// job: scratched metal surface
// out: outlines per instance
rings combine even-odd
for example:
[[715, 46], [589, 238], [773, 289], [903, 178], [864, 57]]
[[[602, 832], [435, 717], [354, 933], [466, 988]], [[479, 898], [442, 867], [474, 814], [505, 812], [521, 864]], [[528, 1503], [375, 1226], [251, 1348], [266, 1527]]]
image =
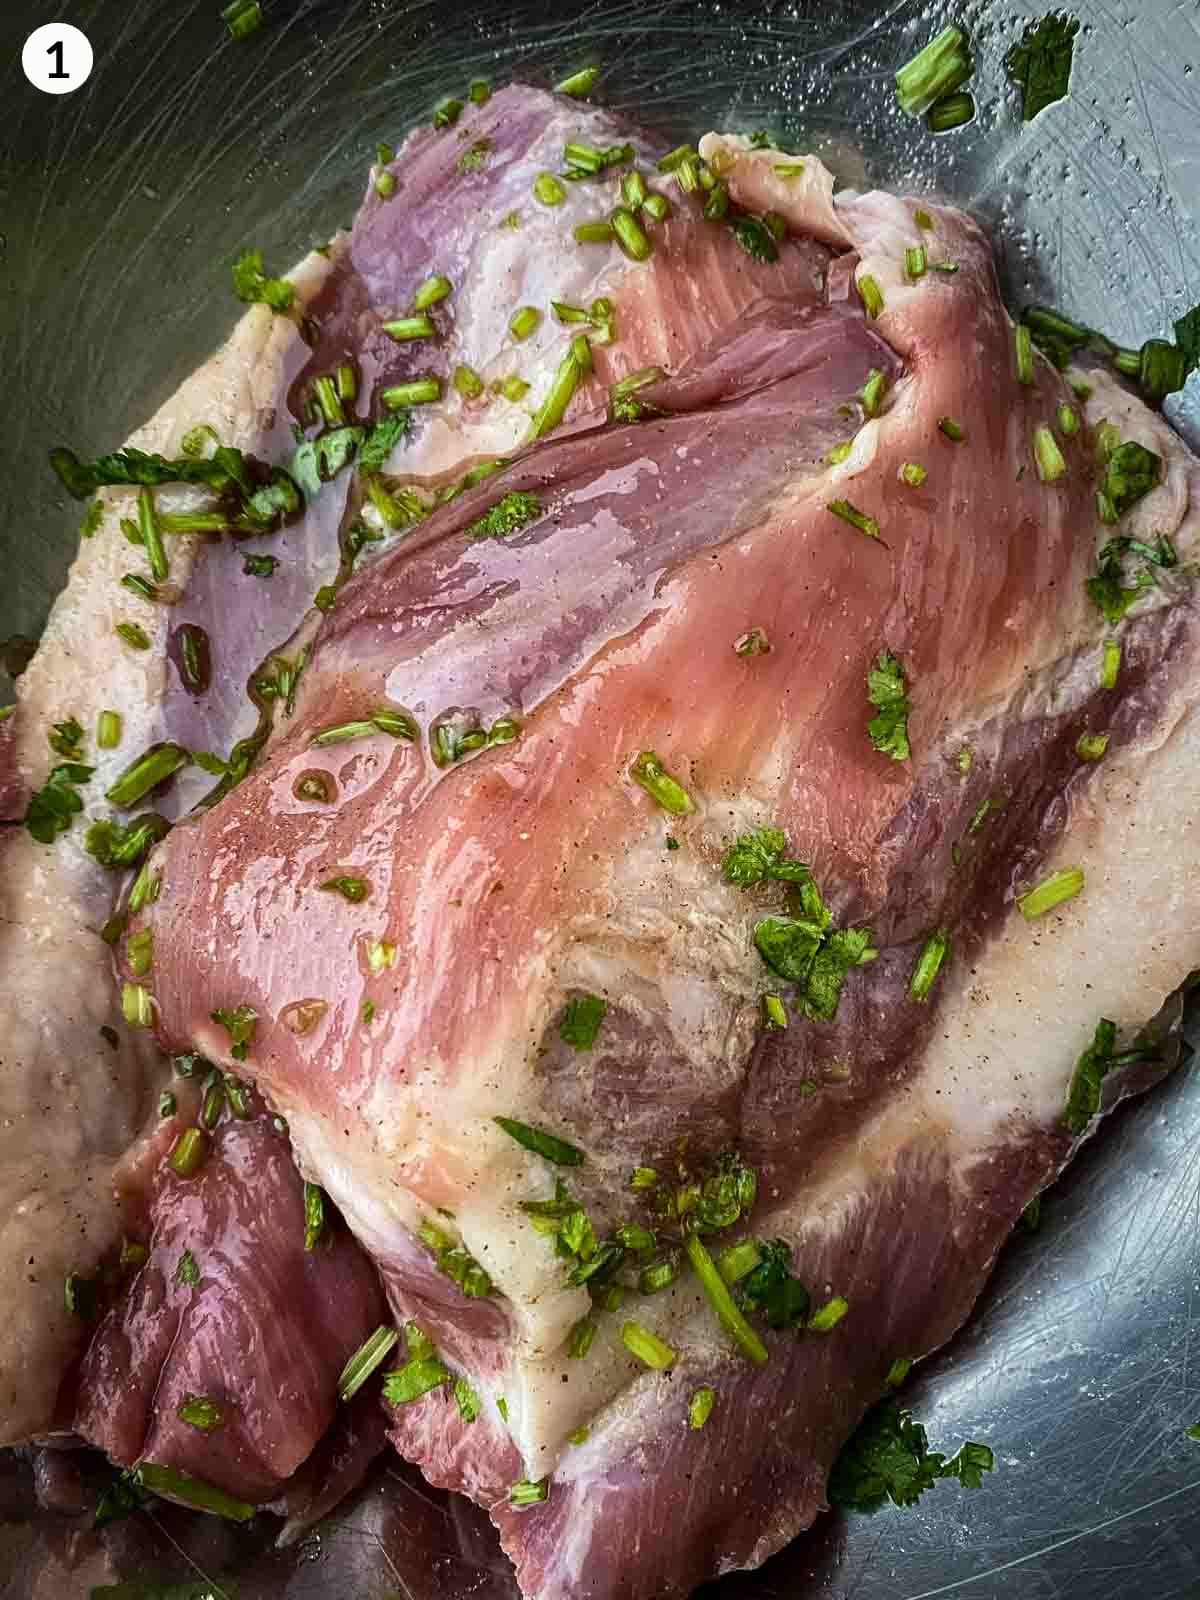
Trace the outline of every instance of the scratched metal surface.
[[[70, 561], [79, 510], [62, 502], [42, 462], [56, 442], [91, 451], [115, 447], [209, 352], [235, 318], [227, 262], [249, 242], [280, 266], [354, 213], [369, 155], [471, 75], [548, 77], [595, 58], [608, 64], [602, 95], [675, 133], [764, 125], [823, 153], [846, 183], [875, 181], [947, 194], [994, 222], [1004, 283], [1013, 300], [1045, 296], [1129, 344], [1159, 332], [1200, 296], [1200, 0], [1086, 0], [1072, 97], [1023, 128], [999, 65], [1031, 4], [958, 6], [977, 43], [979, 119], [973, 128], [936, 140], [897, 113], [889, 88], [892, 69], [944, 20], [941, 9], [915, 3], [625, 0], [451, 5], [433, 0], [276, 0], [267, 30], [241, 47], [224, 40], [216, 0], [74, 0], [60, 7], [5, 0], [0, 25], [4, 130], [0, 161], [0, 363], [7, 405], [0, 435], [0, 635], [36, 634]], [[913, 1382], [909, 1399], [939, 1445], [971, 1436], [995, 1447], [998, 1472], [974, 1495], [943, 1484], [916, 1510], [825, 1522], [758, 1574], [714, 1587], [712, 1600], [924, 1600], [953, 1593], [969, 1600], [1127, 1600], [1200, 1594], [1200, 1449], [1184, 1433], [1200, 1416], [1200, 1349], [1192, 1350], [1200, 1296], [1200, 1082], [1187, 1070], [1143, 1102], [1119, 1113], [1047, 1201], [1041, 1233], [1013, 1241], [970, 1328]], [[249, 1535], [168, 1512], [122, 1525], [101, 1545], [76, 1518], [36, 1514], [26, 1465], [0, 1456], [0, 1598], [67, 1600], [117, 1576], [195, 1581], [184, 1593], [256, 1600], [512, 1599], [506, 1566], [471, 1508], [445, 1503], [395, 1464], [296, 1553], [271, 1556]], [[16, 64], [25, 32], [54, 16], [83, 26], [96, 50], [96, 72], [82, 92], [53, 102], [27, 86]]]

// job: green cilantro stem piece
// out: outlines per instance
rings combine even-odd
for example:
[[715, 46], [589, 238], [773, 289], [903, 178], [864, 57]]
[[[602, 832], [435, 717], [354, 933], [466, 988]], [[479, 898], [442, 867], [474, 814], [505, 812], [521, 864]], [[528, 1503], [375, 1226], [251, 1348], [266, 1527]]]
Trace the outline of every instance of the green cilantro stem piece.
[[1084, 869], [1076, 867], [1057, 871], [1019, 897], [1017, 903], [1022, 915], [1031, 922], [1037, 919], [1077, 896], [1083, 889], [1085, 882]]
[[601, 69], [599, 65], [595, 64], [583, 68], [567, 76], [554, 85], [554, 92], [577, 98], [582, 98], [589, 94], [598, 79]]
[[788, 1017], [786, 1007], [781, 997], [777, 994], [769, 993], [763, 995], [762, 1003], [764, 1026], [770, 1030], [782, 1031], [788, 1027]]
[[573, 1145], [549, 1133], [508, 1117], [497, 1116], [493, 1119], [499, 1127], [524, 1148], [558, 1165], [569, 1166], [578, 1166], [584, 1163], [584, 1153]]
[[633, 211], [619, 205], [612, 212], [609, 220], [620, 249], [631, 260], [642, 262], [648, 259], [653, 249], [652, 241], [641, 226]]
[[576, 242], [587, 244], [612, 242], [616, 236], [613, 224], [609, 221], [590, 221], [577, 224], [573, 230], [573, 236]]
[[113, 710], [103, 710], [99, 715], [97, 722], [96, 742], [99, 749], [113, 749], [119, 746], [122, 733], [122, 719], [120, 713]]
[[707, 221], [722, 221], [728, 214], [730, 207], [730, 197], [728, 185], [724, 179], [719, 179], [713, 186], [704, 205], [703, 214]]
[[207, 1136], [203, 1130], [197, 1127], [191, 1127], [182, 1132], [168, 1159], [168, 1164], [181, 1178], [189, 1179], [195, 1175], [203, 1164], [208, 1152], [208, 1143]]
[[436, 107], [432, 120], [432, 126], [437, 130], [443, 130], [452, 126], [457, 122], [464, 107], [462, 101], [453, 97], [447, 97]]
[[905, 248], [905, 266], [906, 276], [914, 282], [919, 280], [927, 273], [927, 252], [923, 246]]
[[131, 807], [164, 783], [191, 760], [190, 753], [178, 744], [166, 742], [151, 748], [124, 769], [106, 793], [106, 797], [112, 804], [124, 809]]
[[585, 1359], [599, 1330], [594, 1318], [584, 1317], [574, 1324], [568, 1339], [568, 1355], [573, 1359]]
[[514, 312], [509, 322], [509, 331], [515, 340], [522, 342], [530, 337], [542, 320], [542, 314], [536, 307], [525, 305]]
[[1044, 425], [1040, 425], [1035, 428], [1033, 438], [1033, 448], [1038, 475], [1041, 481], [1046, 483], [1058, 481], [1067, 474], [1067, 463], [1050, 428]]
[[436, 328], [431, 318], [423, 314], [415, 314], [407, 317], [392, 320], [382, 324], [383, 330], [388, 336], [399, 342], [419, 340], [435, 337]]
[[546, 396], [532, 418], [523, 442], [530, 443], [553, 430], [562, 420], [582, 378], [590, 368], [590, 360], [587, 369], [580, 363], [573, 341], [568, 353], [561, 359]]
[[691, 1265], [721, 1325], [739, 1349], [756, 1365], [765, 1365], [769, 1358], [768, 1351], [759, 1336], [737, 1306], [713, 1259], [699, 1237], [692, 1233], [686, 1240], [685, 1251]]
[[558, 178], [549, 172], [543, 172], [536, 178], [533, 187], [534, 196], [545, 206], [557, 206], [562, 204], [566, 197], [566, 190]]
[[839, 499], [827, 503], [827, 510], [868, 537], [874, 539], [880, 539], [880, 525], [876, 519], [860, 511], [849, 500]]
[[905, 1381], [914, 1364], [911, 1358], [900, 1357], [893, 1360], [885, 1377], [885, 1383], [888, 1388], [897, 1388]]
[[717, 1258], [717, 1264], [722, 1280], [731, 1287], [758, 1267], [762, 1260], [762, 1253], [757, 1242], [753, 1239], [745, 1239], [724, 1249]]
[[860, 274], [856, 281], [856, 286], [861, 300], [868, 317], [876, 320], [883, 312], [885, 303], [882, 291], [876, 279], [871, 274]]
[[629, 772], [634, 781], [647, 792], [656, 803], [671, 814], [681, 816], [689, 814], [695, 810], [694, 803], [686, 790], [668, 772], [657, 754], [652, 751], [643, 751], [637, 757]]
[[321, 419], [331, 428], [345, 425], [346, 417], [337, 383], [331, 374], [320, 374], [313, 380], [312, 398]]
[[716, 1391], [710, 1387], [702, 1387], [693, 1394], [689, 1407], [689, 1428], [694, 1431], [703, 1428], [711, 1416], [717, 1400]]
[[382, 1324], [348, 1359], [338, 1380], [338, 1394], [342, 1401], [350, 1400], [388, 1356], [398, 1341], [398, 1335], [394, 1327]]
[[671, 205], [669, 199], [663, 194], [656, 192], [651, 192], [643, 203], [641, 209], [654, 222], [661, 223], [667, 220], [671, 214]]
[[546, 1501], [549, 1493], [549, 1478], [545, 1478], [536, 1481], [520, 1480], [511, 1486], [509, 1492], [510, 1503], [517, 1508], [526, 1507]]
[[127, 942], [126, 953], [127, 963], [132, 973], [139, 978], [149, 973], [153, 965], [153, 931], [147, 927], [130, 936]]
[[1065, 437], [1072, 437], [1078, 432], [1079, 420], [1077, 412], [1069, 405], [1064, 403], [1059, 406], [1056, 414], [1058, 426]]
[[965, 430], [957, 420], [948, 416], [944, 416], [938, 419], [937, 425], [940, 432], [954, 444], [965, 442], [966, 436]]
[[643, 174], [639, 170], [635, 169], [623, 177], [621, 184], [622, 198], [626, 206], [635, 211], [641, 208], [648, 197], [649, 191]]
[[221, 1490], [172, 1467], [143, 1461], [135, 1470], [134, 1477], [139, 1486], [157, 1495], [177, 1501], [194, 1509], [214, 1514], [233, 1522], [247, 1522], [256, 1514], [256, 1508], [251, 1504], [238, 1500]]
[[456, 391], [466, 399], [478, 399], [484, 392], [486, 387], [480, 375], [472, 368], [462, 363], [455, 367], [452, 377], [452, 384]]
[[1034, 380], [1033, 344], [1031, 330], [1026, 323], [1018, 323], [1014, 330], [1014, 337], [1017, 380], [1024, 385], [1032, 385]]
[[181, 1421], [204, 1432], [210, 1432], [222, 1426], [225, 1419], [222, 1407], [211, 1398], [187, 1394], [178, 1406], [176, 1414]]
[[1108, 748], [1110, 737], [1106, 732], [1097, 734], [1085, 733], [1080, 735], [1076, 743], [1076, 752], [1080, 759], [1087, 762], [1099, 762], [1104, 756]]
[[136, 623], [120, 622], [115, 626], [115, 631], [122, 640], [132, 649], [143, 651], [150, 649], [150, 640], [144, 629]]
[[677, 1352], [648, 1329], [635, 1321], [628, 1321], [623, 1324], [621, 1333], [622, 1341], [632, 1355], [650, 1369], [658, 1371], [668, 1371], [677, 1361]]
[[142, 543], [145, 548], [153, 578], [158, 582], [166, 581], [169, 571], [169, 565], [156, 520], [153, 492], [149, 487], [144, 486], [139, 490], [137, 506], [137, 523]]
[[847, 1314], [849, 1307], [848, 1303], [842, 1296], [834, 1296], [809, 1318], [806, 1326], [810, 1331], [827, 1332], [833, 1329]]
[[324, 1193], [319, 1186], [306, 1181], [303, 1190], [305, 1221], [304, 1248], [307, 1253], [315, 1250], [321, 1242], [325, 1232]]
[[927, 939], [921, 951], [910, 981], [909, 992], [912, 998], [922, 1002], [927, 999], [938, 977], [950, 946], [950, 934], [944, 930], [939, 930]]
[[938, 134], [951, 131], [972, 121], [976, 113], [975, 101], [969, 92], [962, 91], [942, 97], [932, 106], [927, 114], [927, 125], [932, 133]]
[[398, 410], [407, 407], [434, 403], [440, 399], [442, 394], [442, 380], [430, 374], [407, 382], [385, 388], [381, 394], [382, 403], [391, 410]]
[[669, 1287], [678, 1279], [678, 1267], [677, 1262], [669, 1257], [659, 1261], [650, 1263], [639, 1272], [638, 1287], [640, 1293], [647, 1295], [657, 1294]]
[[1102, 659], [1100, 675], [1100, 684], [1103, 689], [1110, 690], [1116, 688], [1119, 677], [1122, 657], [1122, 646], [1118, 641], [1106, 640], [1102, 648]]
[[927, 470], [919, 463], [906, 462], [901, 467], [899, 476], [906, 485], [912, 488], [919, 488], [925, 481], [927, 477]]
[[262, 26], [263, 18], [260, 0], [233, 0], [230, 4], [224, 7], [221, 14], [232, 39], [240, 42], [250, 37]]
[[1149, 339], [1143, 344], [1139, 355], [1138, 378], [1141, 387], [1148, 396], [1159, 401], [1184, 386], [1190, 369], [1187, 356], [1184, 351], [1167, 341], [1159, 339]]
[[874, 418], [880, 414], [888, 386], [887, 374], [878, 369], [871, 369], [867, 380], [859, 396], [865, 415], [869, 418]]
[[319, 885], [320, 890], [337, 894], [352, 904], [359, 904], [368, 897], [370, 890], [368, 880], [348, 875], [340, 875]]
[[431, 275], [418, 287], [413, 300], [413, 311], [422, 312], [445, 299], [452, 293], [452, 282], [443, 275]]
[[895, 74], [896, 94], [902, 110], [911, 116], [922, 116], [939, 100], [959, 89], [972, 76], [973, 68], [966, 35], [952, 24], [944, 29], [920, 51], [899, 69]]

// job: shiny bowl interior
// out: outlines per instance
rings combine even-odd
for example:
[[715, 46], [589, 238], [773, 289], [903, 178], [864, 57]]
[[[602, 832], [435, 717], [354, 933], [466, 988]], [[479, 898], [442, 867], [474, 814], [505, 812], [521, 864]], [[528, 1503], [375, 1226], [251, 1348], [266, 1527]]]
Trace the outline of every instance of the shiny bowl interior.
[[[1001, 278], [1012, 303], [1044, 298], [1128, 344], [1161, 332], [1200, 295], [1200, 11], [1176, 0], [1084, 0], [1071, 97], [1024, 126], [1001, 63], [1035, 6], [966, 2], [953, 12], [973, 33], [979, 115], [972, 127], [938, 138], [897, 112], [890, 75], [948, 16], [917, 0], [726, 0], [701, 8], [681, 0], [459, 0], [267, 0], [267, 26], [242, 45], [225, 37], [217, 0], [77, 0], [69, 14], [95, 47], [94, 75], [80, 92], [51, 100], [21, 76], [20, 43], [48, 15], [36, 0], [5, 0], [0, 28], [6, 131], [0, 155], [0, 363], [7, 402], [0, 437], [0, 637], [36, 637], [71, 561], [79, 517], [44, 464], [54, 444], [92, 453], [116, 447], [209, 353], [237, 317], [228, 264], [250, 244], [278, 269], [353, 215], [376, 142], [398, 140], [441, 96], [476, 75], [546, 82], [594, 59], [606, 64], [597, 97], [673, 134], [766, 127], [797, 148], [818, 151], [847, 185], [881, 184], [949, 196], [994, 224]], [[1015, 1236], [967, 1330], [913, 1377], [904, 1396], [939, 1447], [970, 1437], [993, 1445], [999, 1469], [979, 1492], [943, 1484], [916, 1509], [827, 1519], [758, 1574], [726, 1580], [713, 1596], [928, 1600], [935, 1596], [1075, 1600], [1200, 1593], [1200, 1447], [1185, 1432], [1200, 1416], [1200, 1366], [1190, 1356], [1200, 1277], [1200, 1092], [1187, 1066], [1159, 1090], [1116, 1114], [1044, 1203], [1040, 1231]], [[291, 1553], [266, 1554], [262, 1532], [236, 1533], [169, 1512], [113, 1530], [108, 1545], [123, 1578], [195, 1582], [195, 1595], [407, 1597], [451, 1600], [516, 1594], [481, 1519], [390, 1463], [365, 1492]], [[37, 1512], [27, 1463], [0, 1455], [0, 1598], [87, 1595], [92, 1581], [86, 1519]], [[1197, 379], [1170, 414], [1194, 434]]]

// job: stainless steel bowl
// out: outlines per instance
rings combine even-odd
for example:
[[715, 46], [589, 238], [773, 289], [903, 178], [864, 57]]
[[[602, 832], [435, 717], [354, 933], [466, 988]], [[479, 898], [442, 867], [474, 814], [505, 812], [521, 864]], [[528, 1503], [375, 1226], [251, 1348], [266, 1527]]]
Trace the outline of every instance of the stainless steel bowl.
[[[893, 69], [948, 18], [939, 6], [872, 0], [716, 0], [702, 8], [677, 0], [436, 3], [432, 0], [267, 0], [268, 26], [243, 45], [225, 38], [217, 0], [75, 0], [68, 18], [90, 36], [97, 64], [85, 89], [53, 100], [27, 85], [18, 66], [22, 38], [53, 13], [37, 0], [6, 0], [0, 30], [6, 133], [0, 160], [0, 365], [7, 403], [2, 431], [0, 635], [36, 635], [75, 549], [78, 507], [64, 503], [44, 457], [59, 442], [86, 452], [114, 448], [208, 353], [237, 316], [227, 266], [250, 243], [280, 266], [353, 215], [375, 143], [396, 138], [444, 92], [478, 75], [546, 80], [593, 59], [607, 64], [601, 97], [672, 133], [764, 126], [822, 154], [846, 184], [880, 183], [944, 194], [993, 222], [1004, 285], [1012, 300], [1048, 299], [1128, 344], [1161, 332], [1200, 295], [1200, 10], [1197, 0], [1084, 0], [1071, 97], [1022, 126], [1002, 58], [1034, 7], [968, 0], [954, 9], [976, 44], [979, 117], [971, 127], [937, 139], [898, 113], [890, 88]], [[825, 1521], [757, 1575], [728, 1579], [713, 1598], [821, 1595], [857, 1600], [1139, 1599], [1200, 1594], [1200, 1447], [1185, 1432], [1200, 1416], [1200, 1369], [1191, 1348], [1200, 1301], [1200, 1092], [1186, 1067], [1161, 1089], [1117, 1114], [1045, 1202], [1040, 1232], [1015, 1237], [968, 1329], [916, 1375], [904, 1396], [938, 1445], [975, 1437], [995, 1447], [998, 1471], [975, 1493], [943, 1483], [916, 1509]], [[110, 1541], [123, 1577], [196, 1581], [196, 1593], [254, 1598], [510, 1596], [505, 1566], [469, 1508], [446, 1504], [393, 1463], [307, 1542], [284, 1556], [261, 1555], [261, 1540], [168, 1514], [127, 1524]], [[0, 1475], [0, 1597], [86, 1595], [100, 1567], [66, 1571], [67, 1551], [89, 1552], [86, 1519], [35, 1512], [27, 1465], [8, 1457]], [[1196, 401], [1196, 380], [1172, 416], [1187, 429]], [[1113, 962], [1122, 960], [1121, 929], [1112, 929]]]

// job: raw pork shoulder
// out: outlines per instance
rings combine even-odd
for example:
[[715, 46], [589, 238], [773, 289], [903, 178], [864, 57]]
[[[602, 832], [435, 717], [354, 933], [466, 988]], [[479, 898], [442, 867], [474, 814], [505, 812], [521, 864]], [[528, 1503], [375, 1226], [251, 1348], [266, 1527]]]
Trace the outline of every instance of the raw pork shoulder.
[[[287, 1117], [303, 1171], [326, 1187], [383, 1273], [396, 1317], [417, 1325], [482, 1406], [472, 1421], [445, 1386], [395, 1407], [394, 1441], [428, 1476], [488, 1506], [529, 1596], [660, 1596], [766, 1558], [821, 1509], [829, 1463], [898, 1358], [922, 1357], [960, 1326], [1020, 1210], [1062, 1167], [1099, 1108], [1166, 1069], [1163, 1040], [1139, 1035], [1200, 956], [1185, 863], [1198, 806], [1195, 619], [1186, 582], [1167, 570], [1105, 621], [1084, 588], [1111, 529], [1096, 522], [1096, 427], [1161, 459], [1161, 481], [1134, 503], [1116, 489], [1123, 536], [1193, 554], [1195, 464], [1160, 420], [1099, 374], [1075, 431], [1076, 396], [1045, 362], [1022, 384], [985, 240], [968, 218], [875, 193], [835, 200], [821, 164], [711, 136], [702, 153], [747, 208], [772, 207], [809, 251], [827, 241], [823, 298], [795, 304], [765, 294], [638, 393], [639, 421], [587, 415], [462, 495], [346, 586], [316, 633], [294, 710], [241, 788], [161, 845], [162, 895], [134, 925], [154, 930], [160, 1037], [233, 1064], [219, 1012], [254, 1013], [245, 1071]], [[780, 1240], [818, 1315], [807, 1327], [728, 1332], [703, 1289], [704, 1258], [745, 1236]], [[785, 880], [726, 857], [741, 835], [782, 829]], [[642, 1229], [684, 1264], [661, 1293], [640, 1292]], [[708, 1246], [682, 1252], [692, 1183], [704, 1184]], [[787, 1027], [761, 1025], [766, 994], [782, 995]], [[706, 1426], [688, 1425], [700, 1389], [717, 1396]], [[500, 1117], [567, 1142], [511, 1137]], [[920, 246], [931, 270], [907, 275], [905, 250]], [[1034, 438], [1058, 427], [1057, 463]], [[858, 403], [872, 372], [886, 398]]]
[[[469, 1494], [491, 1514], [526, 1595], [541, 1600], [651, 1600], [766, 1559], [819, 1513], [831, 1462], [898, 1362], [920, 1359], [961, 1326], [1015, 1220], [1119, 1096], [1150, 1084], [1173, 1060], [1171, 999], [1200, 956], [1189, 876], [1200, 798], [1195, 693], [1200, 645], [1188, 581], [1200, 469], [1160, 418], [1099, 372], [1082, 401], [1041, 358], [1023, 383], [985, 239], [966, 216], [877, 193], [837, 196], [821, 163], [710, 134], [700, 150], [731, 209], [706, 220], [705, 193], [654, 173], [650, 143], [603, 114], [515, 88], [406, 143], [388, 200], [375, 191], [312, 284], [315, 347], [273, 367], [276, 439], [289, 401], [302, 416], [316, 377], [354, 363], [356, 417], [386, 416], [384, 391], [434, 375], [443, 386], [375, 473], [337, 471], [289, 532], [306, 578], [326, 584], [341, 535], [339, 592], [283, 649], [304, 670], [264, 708], [271, 732], [248, 776], [214, 805], [180, 821], [149, 860], [162, 888], [128, 923], [154, 940], [152, 974], [121, 957], [121, 979], [152, 989], [157, 1039], [250, 1079], [287, 1126], [301, 1174], [328, 1193], [381, 1276], [403, 1343], [383, 1383], [392, 1442], [435, 1483]], [[301, 1454], [271, 1407], [229, 1454], [181, 1435], [157, 1400], [225, 1372], [226, 1351], [164, 1346], [149, 1310], [188, 1322], [167, 1273], [178, 1239], [175, 1186], [155, 1185], [154, 1255], [105, 1322], [84, 1368], [118, 1396], [121, 1339], [147, 1354], [122, 1406], [84, 1408], [80, 1422], [122, 1462], [154, 1453], [253, 1499], [267, 1499]], [[250, 1201], [199, 1212], [187, 1225], [289, 1251], [254, 1202], [296, 1219], [299, 1188], [265, 1119], [221, 1129], [212, 1171]], [[648, 261], [571, 233], [610, 214], [635, 166], [672, 199]], [[156, 698], [155, 734], [226, 750], [256, 719], [227, 683], [212, 703]], [[347, 1344], [380, 1316], [356, 1246], [339, 1231], [312, 1296], [336, 1295]], [[244, 677], [266, 649], [222, 615], [229, 582], [199, 577], [188, 602]], [[323, 1351], [316, 1305], [305, 1332], [311, 1439], [327, 1422], [343, 1347]], [[453, 286], [431, 309], [435, 337], [397, 343], [385, 330], [434, 274]], [[553, 205], [533, 195], [570, 140], [602, 161]], [[110, 1161], [137, 1124], [132, 1089], [98, 1155]], [[269, 612], [279, 644], [299, 621], [295, 595]], [[571, 401], [552, 416], [544, 403], [565, 371]], [[508, 330], [524, 306], [542, 313], [525, 339]], [[237, 1290], [238, 1315], [258, 1305], [250, 1275]]]

